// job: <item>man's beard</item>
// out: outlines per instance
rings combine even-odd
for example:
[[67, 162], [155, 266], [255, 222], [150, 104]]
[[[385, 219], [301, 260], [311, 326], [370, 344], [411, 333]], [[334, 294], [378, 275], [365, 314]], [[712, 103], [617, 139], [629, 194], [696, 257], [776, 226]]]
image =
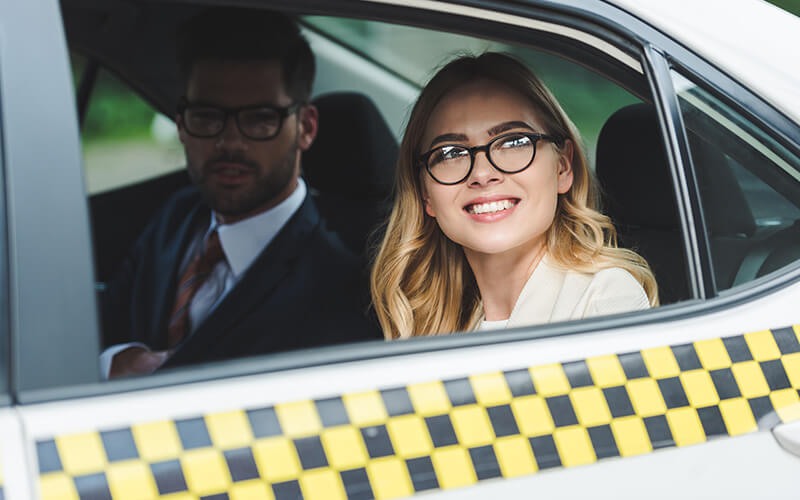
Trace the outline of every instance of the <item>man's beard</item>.
[[[194, 168], [188, 168], [191, 179], [203, 196], [207, 204], [220, 215], [227, 217], [238, 217], [255, 212], [260, 208], [267, 205], [286, 190], [295, 177], [297, 143], [295, 140], [283, 157], [274, 162], [265, 170], [262, 165], [237, 153], [223, 153], [204, 164], [199, 172]], [[216, 184], [208, 184], [208, 177], [212, 175], [213, 170], [218, 162], [237, 163], [246, 167], [250, 170], [251, 180], [248, 184], [229, 188]]]

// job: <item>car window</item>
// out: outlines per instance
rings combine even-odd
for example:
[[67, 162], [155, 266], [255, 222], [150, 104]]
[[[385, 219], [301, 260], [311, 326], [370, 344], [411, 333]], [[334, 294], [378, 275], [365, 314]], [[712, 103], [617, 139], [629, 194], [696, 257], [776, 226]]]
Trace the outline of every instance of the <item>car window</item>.
[[800, 159], [758, 128], [746, 118], [699, 86], [677, 73], [673, 73], [701, 198], [717, 289], [723, 290], [748, 282], [800, 259]]

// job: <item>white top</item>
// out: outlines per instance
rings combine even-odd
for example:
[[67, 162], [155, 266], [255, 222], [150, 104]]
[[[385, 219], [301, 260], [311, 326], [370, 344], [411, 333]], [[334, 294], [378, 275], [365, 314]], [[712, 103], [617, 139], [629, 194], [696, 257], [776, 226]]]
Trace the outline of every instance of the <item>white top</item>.
[[[504, 327], [509, 328], [592, 317], [646, 309], [650, 307], [649, 300], [643, 288], [633, 276], [622, 268], [607, 268], [594, 273], [581, 273], [554, 267], [546, 254], [540, 262], [523, 288]], [[486, 327], [492, 327], [494, 322], [485, 322]]]

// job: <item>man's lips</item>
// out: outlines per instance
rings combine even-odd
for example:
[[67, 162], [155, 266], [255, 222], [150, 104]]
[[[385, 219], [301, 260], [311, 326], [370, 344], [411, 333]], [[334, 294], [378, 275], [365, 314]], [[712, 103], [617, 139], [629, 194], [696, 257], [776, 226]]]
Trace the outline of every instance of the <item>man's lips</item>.
[[215, 162], [210, 170], [210, 174], [223, 183], [228, 184], [238, 184], [244, 181], [249, 176], [253, 174], [254, 170], [252, 167], [241, 163], [231, 162], [223, 162]]

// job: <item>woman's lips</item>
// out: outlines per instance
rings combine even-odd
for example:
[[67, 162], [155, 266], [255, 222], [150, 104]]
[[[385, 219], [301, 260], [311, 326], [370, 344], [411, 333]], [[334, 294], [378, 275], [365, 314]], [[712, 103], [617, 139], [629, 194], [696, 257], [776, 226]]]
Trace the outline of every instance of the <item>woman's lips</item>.
[[465, 212], [473, 219], [480, 222], [493, 222], [504, 218], [510, 215], [514, 210], [520, 200], [517, 198], [498, 198], [485, 201], [481, 200], [467, 204], [464, 208]]

